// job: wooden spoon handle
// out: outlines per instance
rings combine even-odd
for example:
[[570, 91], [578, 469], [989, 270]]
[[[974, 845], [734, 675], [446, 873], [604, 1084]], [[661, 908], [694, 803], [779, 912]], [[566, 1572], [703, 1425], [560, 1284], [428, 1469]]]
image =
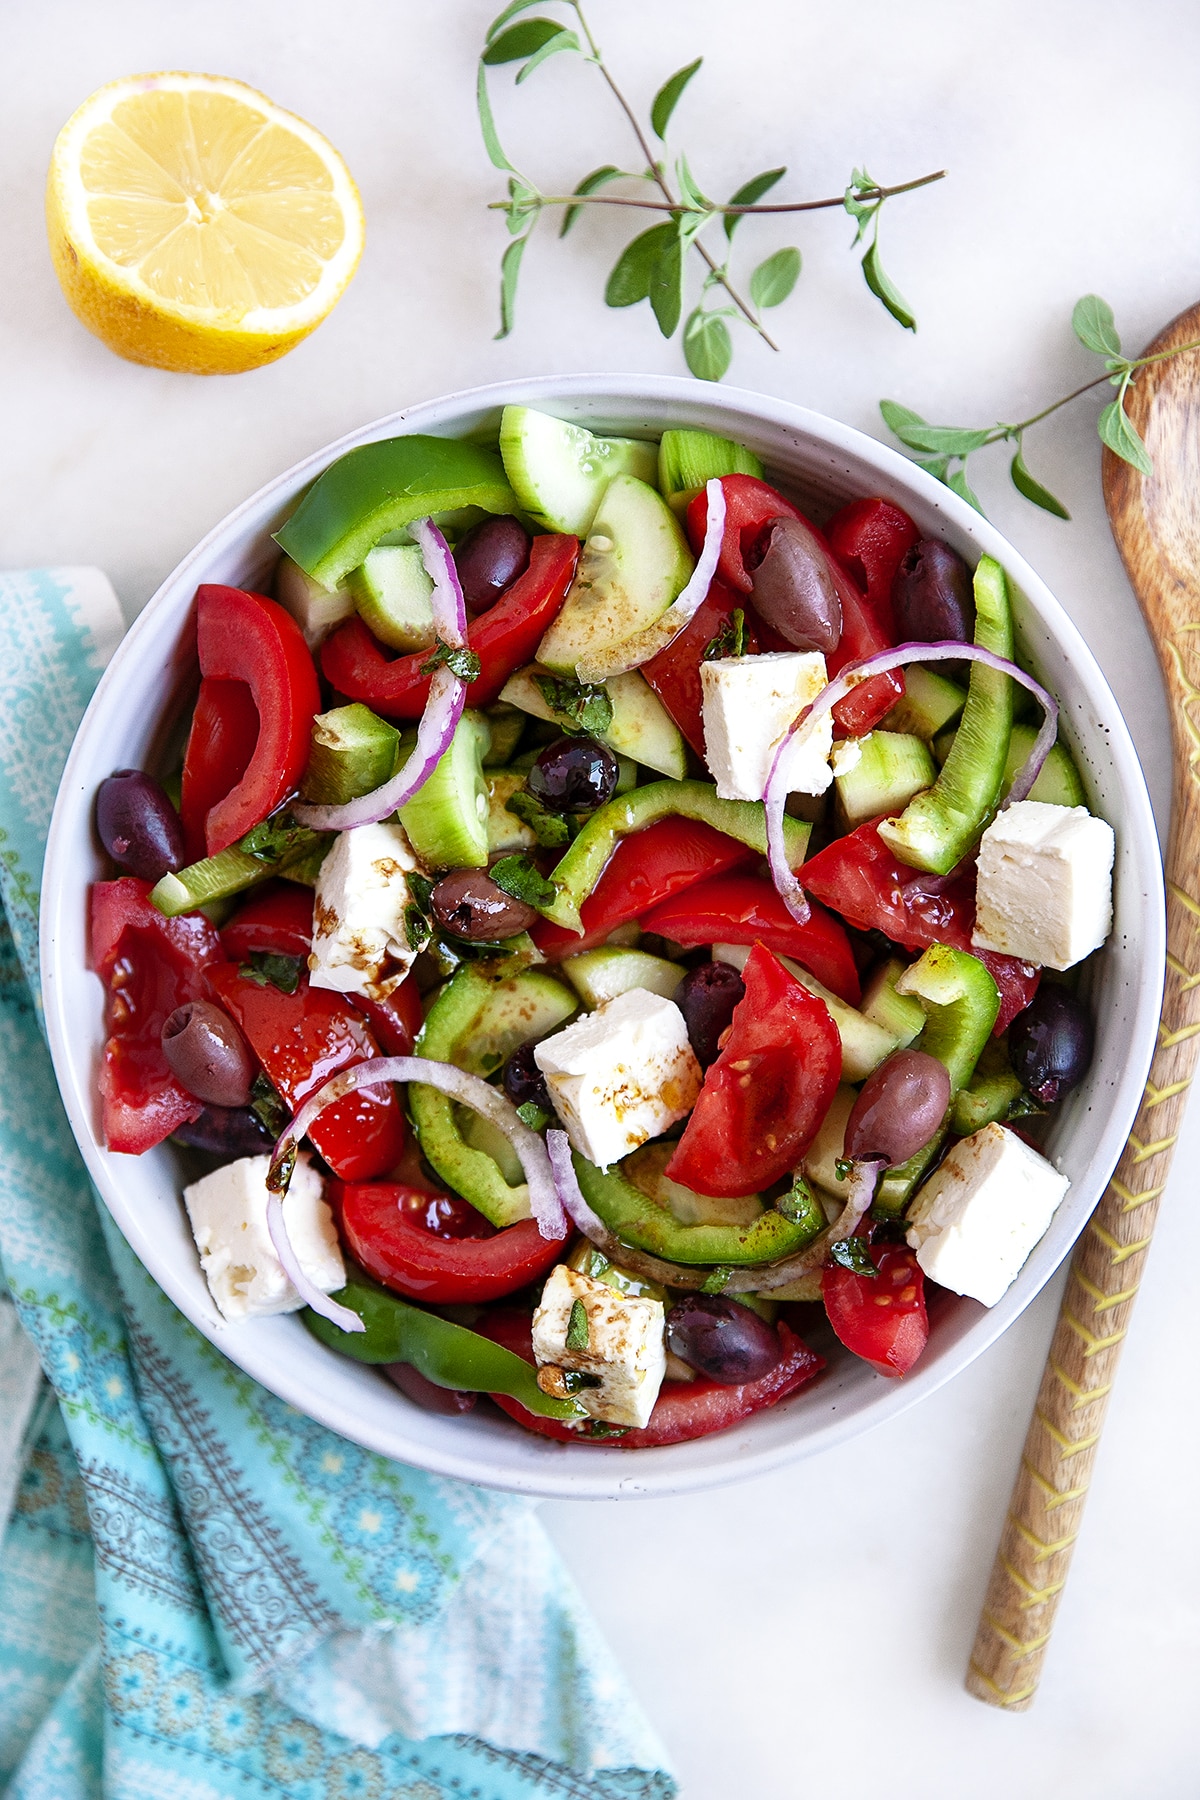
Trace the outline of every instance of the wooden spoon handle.
[[[1167, 966], [1158, 1044], [1137, 1119], [1112, 1179], [1077, 1247], [977, 1632], [966, 1682], [969, 1691], [990, 1704], [1016, 1711], [1030, 1707], [1081, 1521], [1108, 1402], [1200, 1047], [1200, 524], [1193, 474], [1200, 428], [1194, 360], [1160, 364], [1134, 391], [1131, 413], [1148, 442], [1156, 472], [1145, 480], [1106, 451], [1105, 496], [1115, 535], [1159, 654], [1168, 696], [1175, 752], [1172, 824], [1167, 861]], [[1200, 309], [1192, 309], [1169, 327], [1149, 350], [1159, 351], [1197, 340]]]

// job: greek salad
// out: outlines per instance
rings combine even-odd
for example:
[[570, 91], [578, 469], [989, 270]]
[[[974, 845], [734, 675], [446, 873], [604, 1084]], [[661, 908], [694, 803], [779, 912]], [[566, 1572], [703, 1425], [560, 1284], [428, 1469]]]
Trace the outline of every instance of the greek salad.
[[293, 1310], [325, 1346], [382, 1369], [418, 1406], [463, 1413], [488, 1398], [526, 1429], [577, 1444], [664, 1445], [726, 1429], [816, 1378], [833, 1337], [885, 1377], [903, 1378], [927, 1345], [929, 1284], [992, 1306], [1013, 1281], [1069, 1186], [1038, 1144], [1045, 1116], [1088, 1070], [1094, 1033], [1079, 973], [1110, 931], [1113, 830], [1090, 811], [1050, 694], [1018, 664], [1005, 571], [987, 556], [973, 569], [886, 498], [855, 499], [819, 527], [776, 487], [748, 448], [703, 430], [667, 430], [659, 443], [599, 435], [526, 407], [508, 406], [493, 444], [411, 435], [355, 448], [321, 474], [281, 529], [273, 595], [205, 584], [194, 603], [200, 682], [173, 769], [115, 771], [97, 791], [96, 828], [114, 872], [91, 889], [90, 959], [106, 990], [106, 1041], [99, 1078], [107, 1147], [134, 1155], [170, 1139], [187, 1159], [183, 1198], [213, 1302], [230, 1323]]

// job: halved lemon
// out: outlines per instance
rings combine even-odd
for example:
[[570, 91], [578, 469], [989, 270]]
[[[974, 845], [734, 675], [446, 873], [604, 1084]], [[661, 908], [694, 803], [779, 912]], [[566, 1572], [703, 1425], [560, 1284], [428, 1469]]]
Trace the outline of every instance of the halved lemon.
[[360, 198], [344, 161], [320, 133], [252, 88], [230, 78], [176, 72], [127, 77], [95, 92], [63, 127], [53, 149], [47, 189], [47, 220], [52, 258], [66, 298], [79, 319], [114, 351], [130, 360], [168, 369], [203, 374], [240, 372], [280, 358], [327, 316], [348, 284], [362, 251], [364, 225]]

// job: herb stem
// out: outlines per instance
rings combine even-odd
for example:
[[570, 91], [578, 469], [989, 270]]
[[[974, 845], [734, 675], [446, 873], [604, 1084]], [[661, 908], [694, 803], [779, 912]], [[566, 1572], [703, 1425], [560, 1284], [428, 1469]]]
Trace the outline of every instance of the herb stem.
[[[539, 195], [539, 204], [546, 206], [602, 205], [650, 210], [678, 215], [692, 210], [674, 199], [650, 200], [601, 194], [579, 195]], [[780, 214], [844, 208], [844, 194], [813, 201], [743, 205], [710, 204], [706, 210], [714, 216], [734, 216]], [[859, 191], [859, 198], [867, 202], [880, 201], [901, 193], [908, 192], [944, 178], [947, 172], [943, 169], [909, 182], [889, 187], [879, 186]], [[491, 210], [508, 210], [512, 202], [497, 201], [489, 203]]]
[[[1001, 428], [987, 441], [996, 442], [1020, 433], [1030, 428], [1093, 389], [1112, 381], [1114, 371], [1106, 372], [1083, 384], [1025, 420]], [[1200, 349], [1200, 339], [1181, 346], [1140, 358], [1127, 360], [1117, 358], [1121, 372], [1131, 375], [1139, 369], [1164, 360], [1168, 360], [1190, 351]]]

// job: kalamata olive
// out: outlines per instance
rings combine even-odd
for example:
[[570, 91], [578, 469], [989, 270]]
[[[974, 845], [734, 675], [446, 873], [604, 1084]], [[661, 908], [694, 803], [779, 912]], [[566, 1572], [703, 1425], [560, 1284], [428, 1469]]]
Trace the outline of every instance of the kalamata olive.
[[478, 1396], [475, 1392], [450, 1389], [436, 1385], [409, 1363], [381, 1364], [381, 1371], [415, 1404], [431, 1412], [447, 1415], [459, 1415], [473, 1410]]
[[727, 1296], [690, 1294], [669, 1309], [666, 1320], [667, 1348], [700, 1373], [721, 1384], [735, 1386], [761, 1378], [777, 1365], [784, 1353], [777, 1333], [757, 1312]]
[[808, 527], [800, 521], [780, 517], [767, 525], [759, 544], [761, 559], [752, 572], [754, 606], [761, 618], [791, 645], [800, 650], [832, 653], [840, 641], [843, 620], [841, 603], [825, 551]]
[[613, 797], [619, 775], [619, 764], [614, 754], [594, 738], [580, 735], [560, 737], [541, 751], [527, 774], [527, 786], [546, 809], [554, 812], [575, 814], [591, 812]]
[[1013, 1021], [1009, 1031], [1009, 1057], [1014, 1073], [1031, 1095], [1042, 1104], [1050, 1105], [1078, 1084], [1091, 1064], [1094, 1046], [1094, 1026], [1087, 1006], [1067, 989], [1056, 984], [1044, 983], [1028, 1006]]
[[730, 1024], [734, 1009], [745, 994], [745, 986], [740, 974], [730, 964], [711, 960], [690, 970], [676, 991], [675, 1000], [683, 1014], [693, 1051], [702, 1067], [708, 1067], [719, 1055], [719, 1039]]
[[208, 1105], [226, 1108], [246, 1107], [257, 1068], [237, 1024], [220, 1008], [209, 1001], [194, 1000], [177, 1007], [164, 1022], [161, 1034], [162, 1050], [171, 1072], [187, 1092]]
[[892, 598], [898, 637], [903, 642], [972, 642], [975, 618], [972, 575], [966, 563], [950, 546], [937, 539], [923, 539], [907, 550], [893, 579]]
[[183, 828], [178, 813], [161, 786], [141, 771], [127, 769], [115, 773], [100, 784], [96, 800], [96, 828], [106, 851], [121, 867], [142, 880], [156, 882], [166, 873], [180, 870], [185, 860]]
[[255, 1113], [247, 1107], [233, 1108], [207, 1105], [197, 1119], [179, 1126], [172, 1135], [175, 1141], [199, 1150], [234, 1158], [260, 1154], [270, 1149], [272, 1142], [271, 1135]]
[[501, 1080], [505, 1094], [517, 1107], [530, 1102], [548, 1113], [554, 1110], [545, 1078], [534, 1058], [534, 1046], [526, 1043], [516, 1049], [505, 1064]]
[[865, 1080], [849, 1116], [844, 1137], [844, 1154], [852, 1159], [881, 1154], [892, 1164], [902, 1164], [930, 1141], [943, 1121], [951, 1099], [950, 1075], [944, 1065], [931, 1054], [904, 1048], [893, 1053]]
[[507, 893], [482, 870], [460, 868], [443, 877], [432, 890], [429, 903], [435, 919], [445, 931], [464, 940], [486, 942], [507, 939], [529, 929], [539, 916], [533, 907]]
[[529, 561], [531, 538], [519, 520], [507, 514], [484, 519], [470, 529], [452, 552], [468, 611], [476, 615], [487, 610], [524, 571]]

